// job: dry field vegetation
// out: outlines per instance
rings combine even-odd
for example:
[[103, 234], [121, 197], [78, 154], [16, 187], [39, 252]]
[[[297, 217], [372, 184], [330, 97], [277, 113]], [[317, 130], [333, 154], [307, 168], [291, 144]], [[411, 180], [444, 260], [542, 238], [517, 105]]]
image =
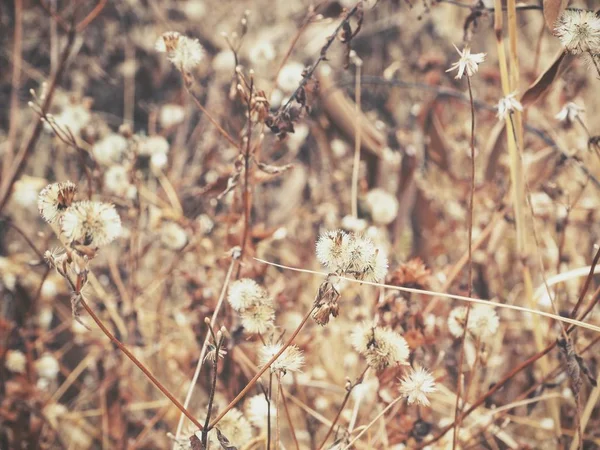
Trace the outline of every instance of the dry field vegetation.
[[599, 379], [600, 224], [600, 12], [597, 0], [322, 0], [157, 0], [10, 0], [0, 6], [0, 449], [337, 449], [600, 449]]

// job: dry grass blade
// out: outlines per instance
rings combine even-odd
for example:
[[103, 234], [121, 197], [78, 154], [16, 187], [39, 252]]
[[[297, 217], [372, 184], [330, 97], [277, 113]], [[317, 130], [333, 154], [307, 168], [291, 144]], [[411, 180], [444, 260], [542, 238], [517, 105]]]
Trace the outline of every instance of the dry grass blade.
[[543, 13], [546, 24], [549, 30], [553, 30], [556, 22], [569, 3], [568, 0], [543, 0]]
[[526, 107], [538, 101], [542, 96], [548, 92], [552, 85], [568, 68], [573, 59], [573, 55], [561, 49], [556, 55], [552, 63], [528, 88], [521, 97], [521, 104]]

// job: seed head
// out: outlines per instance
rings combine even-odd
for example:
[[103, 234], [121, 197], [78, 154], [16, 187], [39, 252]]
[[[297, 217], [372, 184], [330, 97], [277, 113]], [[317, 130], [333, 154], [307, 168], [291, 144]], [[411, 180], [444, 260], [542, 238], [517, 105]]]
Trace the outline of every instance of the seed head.
[[16, 350], [7, 350], [5, 358], [5, 368], [14, 373], [18, 373], [22, 374], [25, 373], [27, 359], [23, 352]]
[[462, 337], [466, 323], [467, 308], [463, 306], [459, 307], [456, 307], [452, 309], [448, 317], [447, 322], [449, 331], [453, 336], [457, 338]]
[[256, 303], [247, 308], [240, 310], [240, 314], [242, 325], [247, 332], [253, 334], [258, 333], [263, 334], [271, 328], [274, 322], [275, 312], [271, 303], [265, 302], [267, 303]]
[[[270, 367], [272, 372], [277, 372], [284, 374], [287, 372], [298, 372], [304, 364], [304, 357], [302, 351], [297, 346], [291, 345], [284, 350], [284, 351]], [[271, 358], [281, 350], [282, 344], [266, 344], [260, 350], [259, 360], [262, 366], [266, 365]]]
[[77, 188], [75, 184], [69, 181], [65, 181], [67, 182], [55, 183], [49, 185], [41, 191], [38, 197], [38, 210], [43, 219], [50, 223], [54, 223], [65, 210], [72, 204]]
[[523, 112], [523, 107], [521, 103], [516, 99], [516, 92], [513, 92], [505, 97], [501, 98], [497, 106], [497, 118], [503, 119], [507, 113], [512, 113], [516, 111]]
[[340, 229], [323, 233], [319, 238], [316, 245], [316, 251], [317, 259], [326, 267], [330, 270], [337, 272], [347, 265], [350, 239], [350, 235]]
[[559, 38], [565, 49], [574, 54], [586, 53], [595, 54], [600, 53], [600, 17], [592, 11], [582, 10], [565, 10], [556, 23], [554, 30], [555, 35]]
[[399, 334], [392, 330], [375, 326], [371, 324], [363, 324], [354, 331], [351, 337], [353, 347], [367, 359], [367, 364], [377, 370], [392, 366], [403, 365], [408, 364], [409, 348], [405, 339]]
[[437, 390], [433, 376], [425, 368], [417, 368], [419, 369], [413, 370], [407, 375], [401, 379], [400, 391], [403, 396], [407, 397], [408, 404], [416, 403], [426, 406], [430, 405], [427, 395]]
[[203, 59], [204, 55], [204, 50], [198, 39], [194, 39], [184, 36], [177, 32], [166, 32], [158, 38], [155, 45], [155, 49], [159, 52], [167, 53], [169, 59], [179, 71], [186, 73], [198, 66]]
[[122, 229], [119, 215], [113, 205], [101, 202], [87, 201], [75, 203], [65, 211], [60, 220], [60, 226], [62, 234], [67, 241], [72, 245], [78, 245], [95, 248], [108, 244], [120, 235]]
[[456, 62], [445, 72], [449, 72], [455, 70], [459, 70], [455, 78], [460, 80], [466, 71], [467, 76], [470, 77], [474, 75], [478, 70], [478, 65], [484, 62], [486, 54], [484, 53], [471, 54], [470, 48], [466, 47], [461, 51], [455, 46], [454, 46], [460, 56], [460, 60]]
[[376, 224], [387, 225], [391, 223], [396, 217], [398, 213], [399, 204], [395, 196], [380, 188], [376, 188], [368, 192], [366, 197], [366, 201], [373, 220]]
[[228, 300], [233, 309], [237, 311], [243, 310], [257, 304], [261, 304], [269, 302], [268, 294], [265, 289], [260, 286], [257, 282], [249, 278], [243, 278], [231, 284], [228, 295]]

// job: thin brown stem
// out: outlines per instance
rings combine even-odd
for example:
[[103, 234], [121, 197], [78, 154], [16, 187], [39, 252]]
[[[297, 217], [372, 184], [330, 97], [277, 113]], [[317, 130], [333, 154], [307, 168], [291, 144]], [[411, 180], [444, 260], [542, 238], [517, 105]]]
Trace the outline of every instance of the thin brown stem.
[[85, 301], [83, 295], [79, 294], [80, 298], [80, 303], [96, 324], [107, 337], [134, 363], [155, 386], [191, 421], [200, 429], [204, 428], [199, 422], [169, 391], [133, 354], [113, 335]]
[[318, 448], [319, 450], [323, 449], [328, 439], [332, 433], [350, 397], [351, 393], [355, 386], [356, 386], [362, 382], [366, 373], [368, 369], [368, 365], [358, 378], [357, 378], [356, 382], [351, 385], [347, 390], [343, 400], [333, 421], [331, 426], [330, 426], [326, 435]]
[[271, 450], [271, 422], [271, 415], [272, 407], [271, 409], [272, 395], [272, 385], [273, 373], [274, 372], [270, 371], [269, 376], [269, 381], [268, 392], [266, 393], [267, 405], [267, 440], [266, 449]]
[[[214, 332], [212, 333], [215, 340], [215, 354], [212, 380], [211, 387], [209, 395], [209, 400], [207, 408], [207, 413], [204, 426], [202, 430], [202, 441], [204, 448], [208, 448], [208, 426], [210, 422], [210, 417], [211, 417], [217, 380], [218, 372], [218, 367], [219, 353], [221, 346], [223, 342], [223, 336], [219, 340], [215, 339]], [[209, 324], [209, 330], [213, 331], [212, 328]]]
[[242, 390], [210, 424], [208, 429], [211, 429], [224, 417], [226, 413], [236, 405], [256, 383], [260, 378], [291, 344], [307, 322], [315, 308], [314, 305], [307, 313], [296, 329], [281, 348], [256, 374]]
[[[475, 127], [475, 110], [470, 77], [467, 75], [467, 80], [470, 104], [471, 112], [471, 134], [470, 141], [471, 157], [470, 190], [468, 208], [468, 288], [467, 297], [471, 297], [472, 293], [473, 281], [472, 273], [473, 269], [472, 248], [473, 216], [474, 203], [475, 181], [475, 145], [474, 141]], [[458, 431], [461, 421], [458, 413], [463, 409], [460, 405], [460, 401], [462, 385], [462, 367], [464, 359], [465, 344], [469, 318], [471, 310], [471, 304], [468, 304], [463, 333], [461, 340], [461, 348], [458, 365], [458, 375], [456, 401], [455, 404], [453, 438], [453, 450], [456, 448], [458, 437]]]
[[[283, 393], [282, 397], [282, 401], [286, 415], [290, 431], [296, 448], [296, 450], [300, 450], [300, 447], [296, 436], [295, 429], [288, 407], [285, 393]], [[281, 381], [279, 381], [280, 385], [280, 390], [281, 388]]]

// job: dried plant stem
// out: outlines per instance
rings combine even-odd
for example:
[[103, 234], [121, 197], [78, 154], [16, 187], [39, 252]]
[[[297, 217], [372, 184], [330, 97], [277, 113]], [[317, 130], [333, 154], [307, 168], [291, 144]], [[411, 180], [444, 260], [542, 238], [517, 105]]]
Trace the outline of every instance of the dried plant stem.
[[[591, 330], [600, 333], [600, 327], [595, 325], [550, 313], [519, 306], [497, 302], [490, 300], [480, 299], [445, 293], [385, 284], [353, 279], [348, 277], [340, 276], [338, 278], [353, 283], [361, 283], [366, 285], [375, 286], [397, 291], [455, 300], [459, 300], [465, 302], [486, 305], [497, 308], [506, 309], [529, 313], [553, 319], [554, 320], [570, 324], [570, 327], [567, 332], [575, 326]], [[277, 267], [304, 273], [310, 273], [321, 276], [325, 278], [331, 274], [288, 266], [271, 262], [257, 258], [253, 258], [257, 261]]]
[[[286, 415], [287, 421], [288, 421], [289, 429], [293, 439], [296, 449], [296, 450], [300, 450], [300, 447], [296, 436], [295, 429], [288, 407], [285, 392], [282, 396], [282, 401]], [[280, 390], [281, 388], [281, 381], [280, 383]]]
[[328, 431], [322, 442], [318, 448], [318, 450], [323, 449], [328, 439], [332, 433], [349, 399], [353, 389], [364, 380], [364, 378], [369, 368], [368, 365], [358, 378], [357, 378], [356, 382], [351, 385], [346, 391], [344, 398], [332, 423], [328, 430]]
[[[250, 215], [251, 211], [250, 188], [249, 184], [250, 178], [249, 174], [250, 166], [251, 141], [252, 133], [252, 103], [251, 105], [254, 83], [253, 77], [249, 87], [249, 92], [247, 104], [247, 113], [248, 117], [247, 128], [247, 134], [245, 138], [245, 149], [243, 154], [244, 168], [243, 201], [243, 206], [244, 210], [243, 214], [244, 220], [243, 234], [241, 244], [241, 257], [244, 257], [246, 244], [250, 230]], [[238, 268], [238, 272], [236, 277], [238, 277], [241, 269], [241, 264]]]
[[20, 85], [22, 58], [22, 33], [23, 29], [22, 22], [23, 3], [22, 0], [16, 0], [14, 3], [14, 23], [13, 46], [12, 71], [10, 105], [10, 122], [7, 141], [8, 145], [4, 152], [4, 160], [2, 166], [2, 178], [6, 178], [9, 168], [12, 164], [14, 147], [16, 146], [16, 139], [18, 127], [19, 115], [19, 98], [18, 94]]
[[269, 369], [270, 367], [293, 342], [308, 320], [315, 309], [314, 305], [306, 314], [301, 322], [285, 343], [275, 355], [265, 364], [247, 384], [242, 390], [221, 412], [209, 425], [209, 429], [211, 429], [224, 417], [226, 413], [238, 403], [254, 385], [258, 381], [265, 371]]
[[353, 217], [358, 218], [358, 189], [360, 166], [361, 136], [361, 78], [362, 62], [355, 65], [356, 69], [355, 84], [355, 143], [353, 164], [351, 198], [352, 200], [351, 209]]
[[85, 300], [84, 296], [80, 294], [80, 303], [93, 320], [106, 336], [139, 368], [144, 374], [168, 399], [200, 429], [204, 428], [194, 417], [168, 390], [132, 353], [113, 335], [99, 318], [89, 306]]
[[397, 403], [404, 398], [402, 395], [393, 400], [389, 405], [385, 408], [367, 425], [362, 429], [360, 433], [349, 442], [346, 446], [341, 449], [346, 450], [350, 448], [357, 440], [361, 438], [363, 434], [367, 432], [381, 417]]
[[[37, 142], [43, 127], [43, 123], [40, 120], [36, 121], [32, 131], [26, 143], [18, 151], [7, 175], [3, 177], [2, 183], [0, 185], [0, 213], [10, 197], [13, 184], [20, 175], [27, 161]], [[75, 40], [76, 31], [72, 27], [67, 34], [67, 42], [63, 51], [56, 71], [48, 84], [46, 96], [40, 108], [43, 114], [46, 114], [50, 108], [56, 87], [60, 81], [66, 67], [67, 61]]]
[[[467, 80], [470, 104], [471, 112], [471, 135], [470, 139], [471, 161], [470, 167], [471, 171], [470, 176], [470, 189], [468, 207], [468, 221], [467, 225], [468, 229], [468, 276], [467, 285], [468, 297], [472, 296], [473, 280], [472, 240], [475, 180], [475, 107], [473, 99], [471, 80], [467, 75]], [[460, 401], [462, 385], [462, 369], [464, 358], [467, 327], [471, 310], [471, 304], [468, 304], [465, 319], [465, 323], [461, 340], [461, 347], [458, 365], [458, 374], [456, 396], [455, 408], [454, 412], [455, 424], [453, 431], [453, 449], [455, 449], [457, 444], [460, 425], [459, 414], [462, 410], [460, 406]]]
[[575, 450], [579, 448], [583, 445], [584, 432], [593, 411], [597, 405], [598, 401], [600, 397], [600, 373], [597, 378], [597, 382], [598, 386], [595, 387], [589, 395], [588, 400], [584, 409], [581, 415], [579, 423], [579, 430], [580, 438], [579, 440], [575, 439], [572, 440], [569, 450]]
[[281, 389], [281, 374], [278, 374], [277, 379], [277, 385], [276, 408], [276, 432], [275, 445], [275, 449], [280, 449], [280, 411]]
[[197, 107], [208, 119], [225, 139], [237, 149], [239, 145], [231, 135], [225, 131], [217, 121], [212, 116], [208, 111], [200, 102], [185, 83], [184, 81], [185, 88], [187, 92], [194, 102]]
[[[235, 264], [239, 256], [237, 249], [234, 249], [231, 262], [228, 269], [223, 286], [221, 290], [217, 304], [211, 318], [209, 326], [210, 327], [214, 328], [216, 321], [218, 315], [224, 302], [225, 297]], [[191, 383], [187, 393], [183, 404], [184, 408], [188, 408], [190, 402], [200, 374], [201, 369], [206, 353], [211, 334], [209, 329], [206, 334], [205, 338]], [[181, 414], [178, 424], [175, 436], [176, 441], [179, 437], [183, 427], [185, 415]]]
[[218, 367], [219, 353], [221, 346], [223, 342], [223, 338], [218, 339], [212, 332], [212, 327], [209, 327], [213, 336], [213, 339], [215, 339], [215, 355], [212, 381], [209, 395], [209, 399], [207, 408], [207, 412], [204, 426], [202, 429], [202, 441], [204, 448], [208, 448], [208, 426], [210, 422], [210, 419], [212, 412], [214, 397], [216, 390], [216, 386], [218, 374]]
[[267, 407], [267, 438], [266, 449], [271, 450], [271, 433], [272, 435], [271, 428], [271, 415], [272, 407], [271, 409], [272, 395], [272, 385], [273, 373], [274, 372], [270, 371], [269, 376], [269, 381], [268, 392], [266, 393]]

